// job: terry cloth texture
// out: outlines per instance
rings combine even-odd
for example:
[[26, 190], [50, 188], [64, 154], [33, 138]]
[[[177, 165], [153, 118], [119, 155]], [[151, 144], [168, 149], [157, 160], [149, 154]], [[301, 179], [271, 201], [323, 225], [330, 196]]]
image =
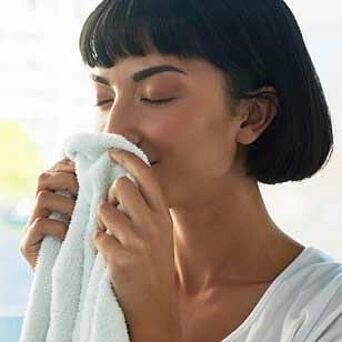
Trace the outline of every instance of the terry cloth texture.
[[[121, 342], [130, 341], [128, 327], [124, 314], [112, 287], [102, 255], [94, 250], [92, 242], [92, 235], [97, 226], [96, 213], [98, 203], [106, 199], [107, 193], [114, 180], [124, 176], [129, 178], [137, 185], [136, 181], [128, 171], [111, 159], [107, 151], [111, 148], [117, 148], [129, 151], [138, 156], [150, 166], [150, 162], [143, 151], [124, 137], [118, 134], [102, 133], [77, 133], [67, 138], [62, 146], [61, 159], [67, 158], [74, 161], [79, 188], [78, 195], [65, 239], [62, 243], [58, 238], [49, 235], [44, 238], [39, 253], [35, 272], [33, 276], [28, 302], [24, 318], [20, 342]], [[68, 223], [66, 217], [60, 213], [54, 212], [48, 217]], [[60, 195], [71, 196], [68, 191], [57, 191]], [[118, 209], [123, 209], [119, 204]]]

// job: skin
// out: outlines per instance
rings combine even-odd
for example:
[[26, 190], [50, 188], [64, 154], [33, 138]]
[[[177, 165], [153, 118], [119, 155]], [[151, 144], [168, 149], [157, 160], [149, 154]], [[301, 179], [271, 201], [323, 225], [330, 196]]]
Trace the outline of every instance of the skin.
[[[111, 270], [112, 283], [134, 328], [134, 341], [168, 341], [217, 340], [226, 336], [244, 320], [273, 280], [302, 250], [303, 246], [286, 235], [273, 221], [266, 208], [256, 181], [244, 175], [244, 163], [248, 147], [264, 132], [276, 114], [276, 108], [269, 101], [252, 99], [235, 102], [223, 92], [223, 73], [205, 60], [185, 59], [153, 53], [145, 57], [129, 57], [121, 60], [112, 68], [93, 68], [91, 72], [108, 80], [110, 85], [94, 82], [95, 102], [110, 100], [97, 109], [97, 131], [121, 134], [144, 150], [150, 160], [159, 160], [151, 169], [131, 154], [111, 155], [114, 162], [119, 160], [135, 176], [140, 186], [140, 191], [127, 179], [112, 185], [107, 200], [98, 210], [98, 221], [103, 230], [94, 234], [94, 245], [103, 256]], [[173, 65], [183, 70], [187, 75], [174, 72], [163, 72], [136, 83], [131, 80], [130, 75], [144, 68], [161, 64]], [[141, 98], [160, 99], [174, 97], [173, 101], [162, 105], [140, 102]], [[126, 213], [121, 213], [112, 203], [126, 202]], [[156, 319], [162, 328], [156, 332]], [[277, 92], [271, 87], [263, 87], [268, 91]], [[142, 288], [145, 295], [145, 303], [141, 298]], [[152, 280], [146, 285], [146, 274]]]
[[[223, 76], [220, 70], [204, 60], [183, 60], [176, 57], [154, 53], [144, 57], [132, 57], [122, 60], [111, 69], [95, 68], [92, 72], [110, 80], [111, 86], [94, 83], [97, 100], [114, 99], [98, 109], [98, 130], [121, 134], [138, 145], [161, 163], [153, 167], [173, 221], [173, 238], [175, 262], [175, 285], [180, 312], [186, 313], [188, 308], [207, 309], [206, 304], [218, 307], [223, 295], [227, 298], [236, 293], [236, 288], [241, 289], [240, 293], [245, 293], [248, 287], [250, 303], [246, 303], [245, 296], [239, 297], [244, 303], [244, 312], [237, 313], [237, 318], [232, 320], [231, 331], [243, 320], [272, 281], [304, 248], [280, 230], [273, 221], [266, 208], [256, 181], [244, 176], [244, 161], [246, 150], [266, 129], [276, 114], [276, 108], [268, 100], [244, 100], [235, 105], [232, 98], [226, 98], [223, 89]], [[185, 71], [187, 75], [171, 72], [166, 72], [153, 76], [138, 84], [134, 84], [128, 76], [139, 69], [160, 64], [171, 64]], [[175, 101], [159, 107], [135, 102], [139, 97], [163, 98], [176, 97]], [[276, 92], [273, 87], [264, 87], [265, 90]]]
[[[24, 233], [20, 243], [20, 251], [33, 270], [35, 271], [38, 255], [42, 241], [46, 235], [50, 235], [63, 241], [66, 235], [68, 226], [63, 222], [58, 220], [49, 219], [49, 215], [54, 211], [62, 213], [70, 220], [75, 204], [79, 188], [75, 172], [75, 167], [74, 162], [66, 159], [57, 162], [47, 170], [42, 173], [38, 178], [37, 187], [35, 197], [35, 203], [28, 220], [24, 228]], [[58, 190], [66, 190], [72, 195], [68, 198], [54, 193]]]

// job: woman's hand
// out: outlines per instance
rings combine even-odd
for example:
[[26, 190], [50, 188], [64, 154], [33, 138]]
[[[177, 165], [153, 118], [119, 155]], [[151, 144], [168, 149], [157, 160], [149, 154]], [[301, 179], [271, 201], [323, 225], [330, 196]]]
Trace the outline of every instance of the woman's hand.
[[[139, 340], [179, 341], [178, 337], [179, 331], [177, 312], [175, 302], [173, 232], [173, 223], [163, 197], [161, 189], [151, 167], [134, 154], [124, 150], [109, 150], [110, 157], [123, 166], [137, 180], [138, 188], [129, 178], [124, 177], [114, 181], [109, 190], [107, 200], [98, 207], [97, 218], [100, 230], [96, 230], [93, 236], [93, 243], [96, 248], [103, 256], [111, 278], [111, 283], [118, 297], [130, 327], [131, 337], [135, 341]], [[123, 207], [123, 212], [115, 207], [120, 203]]]
[[[70, 219], [75, 205], [75, 201], [79, 187], [75, 172], [75, 165], [73, 161], [66, 159], [58, 162], [48, 170], [42, 173], [38, 179], [38, 184], [36, 192], [36, 202], [33, 208], [30, 216], [24, 228], [24, 234], [20, 244], [20, 251], [34, 271], [36, 264], [38, 255], [43, 238], [47, 235], [52, 235], [58, 237], [63, 241], [67, 232], [67, 227], [65, 223], [57, 220], [47, 218], [54, 211], [66, 214]], [[67, 190], [73, 195], [72, 199], [55, 193], [54, 190]]]

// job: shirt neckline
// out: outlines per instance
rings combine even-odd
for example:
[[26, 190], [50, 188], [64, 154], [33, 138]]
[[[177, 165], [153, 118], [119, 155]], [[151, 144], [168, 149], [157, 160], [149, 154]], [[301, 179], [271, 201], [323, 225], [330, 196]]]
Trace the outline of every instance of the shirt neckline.
[[284, 278], [288, 276], [291, 273], [296, 270], [298, 263], [299, 265], [302, 261], [304, 259], [316, 249], [312, 246], [306, 246], [285, 268], [273, 281], [261, 297], [250, 313], [244, 321], [233, 331], [228, 335], [224, 337], [221, 341], [224, 342], [233, 342], [232, 338], [233, 339], [239, 336], [254, 320], [262, 308], [270, 298], [273, 293], [277, 288]]

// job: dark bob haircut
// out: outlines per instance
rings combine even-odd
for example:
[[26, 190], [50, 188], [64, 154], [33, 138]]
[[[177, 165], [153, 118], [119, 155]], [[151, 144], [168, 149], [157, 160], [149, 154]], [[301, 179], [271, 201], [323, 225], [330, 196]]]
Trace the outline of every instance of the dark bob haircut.
[[80, 36], [80, 50], [84, 63], [91, 67], [113, 67], [118, 59], [130, 56], [145, 56], [155, 49], [162, 54], [172, 54], [182, 58], [203, 58], [222, 70], [227, 85], [226, 89], [234, 100], [257, 97], [271, 98], [264, 92], [260, 92], [259, 88], [266, 85], [272, 86], [277, 90], [279, 103], [277, 114], [262, 135], [248, 147], [246, 159], [246, 174], [263, 183], [270, 184], [301, 180], [310, 177], [324, 166], [333, 152], [333, 137], [330, 113], [320, 81], [306, 47], [299, 27], [293, 13], [282, 0], [109, 0], [103, 0], [85, 20]]

